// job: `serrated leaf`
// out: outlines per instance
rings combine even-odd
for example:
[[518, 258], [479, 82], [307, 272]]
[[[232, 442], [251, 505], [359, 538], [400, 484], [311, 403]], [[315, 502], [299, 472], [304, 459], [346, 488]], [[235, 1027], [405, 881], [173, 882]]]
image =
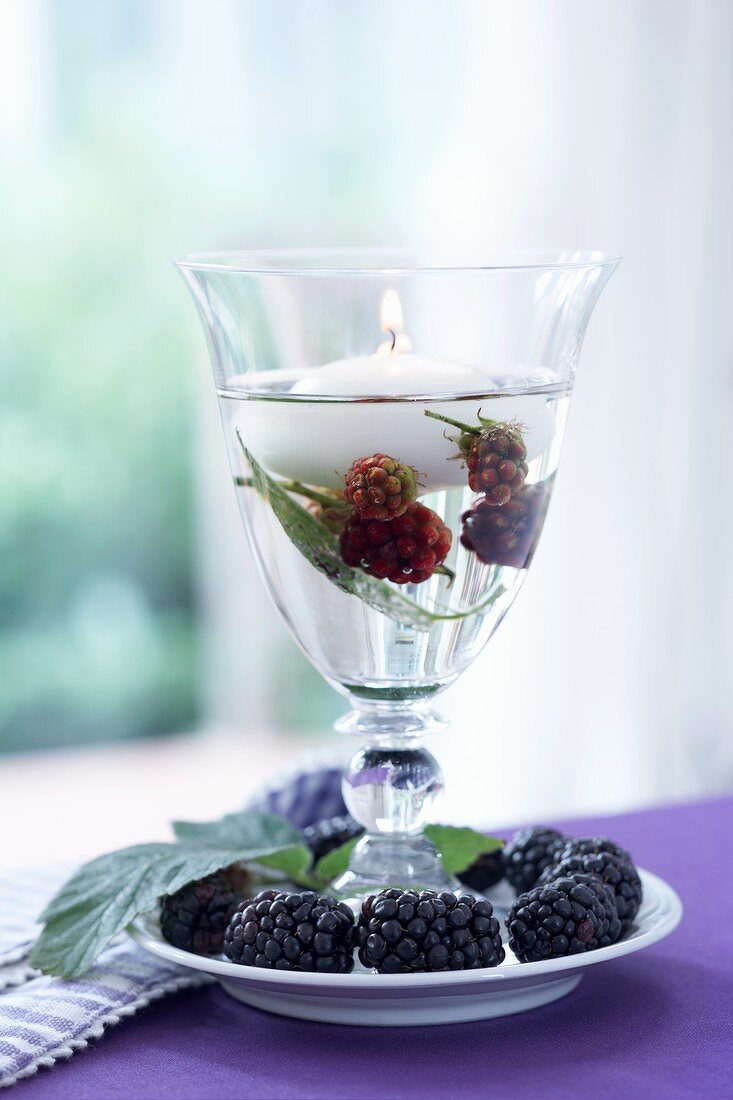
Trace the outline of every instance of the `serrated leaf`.
[[351, 839], [322, 857], [315, 866], [315, 877], [322, 883], [327, 883], [347, 870], [351, 854], [360, 837]]
[[177, 840], [190, 844], [207, 846], [218, 845], [228, 847], [243, 845], [272, 850], [302, 843], [302, 835], [284, 818], [275, 814], [242, 811], [229, 814], [210, 822], [173, 821], [172, 828]]
[[267, 474], [238, 437], [251, 470], [253, 487], [268, 502], [286, 534], [305, 558], [343, 591], [359, 598], [365, 603], [395, 621], [426, 631], [436, 622], [460, 620], [485, 611], [507, 591], [502, 585], [491, 590], [484, 600], [462, 611], [450, 611], [437, 603], [434, 610], [428, 610], [402, 594], [398, 588], [347, 565], [341, 559], [338, 539], [305, 508], [296, 502], [279, 483]]
[[[31, 953], [30, 964], [45, 972], [67, 978], [77, 977], [85, 972], [114, 937], [138, 915], [153, 908], [160, 897], [238, 861], [276, 868], [287, 873], [309, 865], [310, 855], [297, 832], [286, 822], [280, 823], [273, 815], [249, 814], [227, 816], [239, 819], [235, 828], [232, 822], [222, 819], [223, 823], [180, 823], [183, 832], [195, 833], [195, 838], [177, 842], [138, 845], [102, 856], [81, 867], [52, 899], [42, 915], [45, 926]], [[208, 842], [203, 835], [205, 828], [210, 829]]]
[[[440, 853], [445, 868], [448, 874], [458, 874], [467, 869], [481, 854], [495, 851], [504, 846], [502, 840], [483, 834], [467, 827], [458, 827], [446, 825], [428, 825], [424, 831]], [[360, 837], [350, 840], [327, 854], [316, 864], [315, 873], [318, 880], [323, 883], [327, 883], [347, 870], [352, 852]]]
[[459, 874], [464, 871], [482, 854], [495, 851], [503, 846], [503, 840], [485, 835], [470, 828], [431, 824], [424, 829], [425, 833], [440, 852], [447, 874]]

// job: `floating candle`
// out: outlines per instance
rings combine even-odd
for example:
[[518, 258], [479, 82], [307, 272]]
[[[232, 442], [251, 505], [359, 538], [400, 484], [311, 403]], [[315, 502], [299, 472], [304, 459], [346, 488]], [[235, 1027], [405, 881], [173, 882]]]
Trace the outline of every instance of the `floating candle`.
[[[554, 434], [554, 419], [543, 395], [507, 396], [492, 392], [492, 376], [476, 367], [412, 352], [410, 342], [402, 330], [401, 306], [395, 292], [387, 291], [382, 306], [382, 328], [391, 335], [374, 354], [336, 361], [304, 371], [292, 386], [289, 395], [254, 403], [244, 402], [235, 420], [245, 442], [261, 463], [274, 474], [318, 486], [341, 489], [343, 475], [355, 458], [382, 452], [417, 468], [425, 492], [465, 485], [465, 470], [455, 461], [456, 447], [436, 421], [425, 417], [425, 408], [477, 425], [479, 410], [484, 417], [522, 422], [529, 461], [547, 448]], [[318, 401], [319, 397], [352, 399], [343, 401]]]

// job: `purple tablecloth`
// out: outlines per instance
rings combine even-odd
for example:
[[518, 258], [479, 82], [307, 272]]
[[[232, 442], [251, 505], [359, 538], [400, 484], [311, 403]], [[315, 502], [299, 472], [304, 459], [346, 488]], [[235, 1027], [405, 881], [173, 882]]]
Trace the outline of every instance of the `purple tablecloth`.
[[436, 1028], [362, 1029], [301, 1022], [259, 1013], [235, 1002], [217, 988], [184, 993], [152, 1006], [70, 1060], [14, 1086], [25, 1100], [102, 1100], [106, 1098], [240, 1098], [425, 1100], [450, 1097], [510, 1100], [599, 1097], [615, 1097], [674, 1100], [733, 1097], [733, 864], [729, 853], [733, 831], [733, 799], [566, 824], [577, 834], [607, 833], [631, 849], [639, 863], [670, 881], [686, 906], [682, 924], [671, 937], [649, 950], [590, 969], [577, 990], [561, 1001], [528, 1013], [485, 1022]]

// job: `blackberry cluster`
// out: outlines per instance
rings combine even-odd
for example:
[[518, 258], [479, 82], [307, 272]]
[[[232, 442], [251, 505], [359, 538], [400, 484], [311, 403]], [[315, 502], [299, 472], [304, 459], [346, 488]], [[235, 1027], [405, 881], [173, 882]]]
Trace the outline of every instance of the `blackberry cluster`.
[[178, 948], [201, 955], [217, 955], [221, 953], [226, 928], [233, 913], [243, 896], [242, 891], [246, 878], [246, 871], [217, 872], [201, 880], [187, 884], [176, 892], [161, 898], [161, 932], [166, 941]]
[[419, 892], [388, 889], [363, 901], [356, 934], [359, 958], [364, 966], [386, 974], [464, 970], [497, 966], [504, 958], [499, 922], [494, 916], [491, 902], [466, 894], [458, 895], [448, 892], [423, 891]]
[[607, 837], [588, 837], [578, 840], [572, 840], [559, 852], [556, 864], [546, 869], [540, 877], [539, 884], [570, 875], [597, 875], [613, 892], [623, 934], [627, 932], [642, 903], [642, 881], [631, 857], [626, 851]]
[[417, 475], [415, 469], [399, 462], [387, 455], [381, 453], [357, 459], [346, 474], [344, 496], [353, 506], [356, 513], [364, 519], [382, 522], [403, 515], [410, 504], [415, 501], [417, 493]]
[[482, 854], [465, 870], [457, 876], [460, 882], [472, 890], [482, 893], [499, 883], [504, 878], [505, 872], [503, 849], [500, 848], [494, 851]]
[[559, 878], [546, 885], [539, 885], [518, 897], [508, 914], [506, 922], [510, 937], [509, 946], [521, 962], [539, 961], [585, 952], [614, 943], [621, 937], [621, 927], [612, 890], [595, 875], [575, 874], [570, 876]]
[[469, 470], [468, 483], [473, 492], [484, 494], [486, 504], [491, 507], [501, 507], [507, 504], [514, 494], [522, 490], [528, 470], [526, 461], [527, 449], [520, 430], [515, 424], [486, 422], [490, 425], [478, 431], [463, 432], [459, 440], [459, 448]]
[[232, 916], [224, 936], [224, 953], [233, 963], [264, 968], [329, 973], [349, 973], [353, 967], [354, 914], [348, 905], [329, 896], [321, 896], [312, 891], [289, 893], [269, 889], [261, 891], [252, 899], [241, 903]]
[[315, 863], [332, 851], [351, 840], [362, 835], [364, 831], [363, 827], [350, 815], [346, 814], [320, 820], [303, 830], [303, 837], [311, 852]]
[[486, 564], [504, 565], [519, 569], [528, 567], [534, 554], [544, 520], [549, 499], [549, 491], [543, 482], [523, 488], [509, 499], [502, 507], [498, 508], [484, 497], [479, 498], [470, 509], [463, 514], [461, 542], [466, 549], [474, 552], [480, 561]]
[[451, 533], [437, 513], [419, 503], [412, 503], [397, 518], [381, 521], [367, 518], [357, 511], [347, 520], [340, 538], [341, 557], [348, 566], [359, 567], [372, 576], [399, 584], [420, 583], [430, 578], [445, 559], [451, 547]]
[[506, 877], [518, 894], [528, 890], [534, 886], [545, 869], [556, 862], [558, 855], [570, 838], [556, 830], [538, 826], [518, 831], [504, 850], [504, 861]]

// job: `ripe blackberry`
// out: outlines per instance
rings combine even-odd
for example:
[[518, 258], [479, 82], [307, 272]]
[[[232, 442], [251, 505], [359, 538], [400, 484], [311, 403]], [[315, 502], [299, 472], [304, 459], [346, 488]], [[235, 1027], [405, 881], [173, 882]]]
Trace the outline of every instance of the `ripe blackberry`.
[[504, 850], [504, 860], [506, 877], [518, 894], [532, 888], [545, 868], [555, 862], [558, 853], [570, 838], [556, 830], [538, 826], [518, 831]]
[[350, 815], [346, 814], [320, 820], [307, 827], [303, 831], [303, 836], [313, 856], [314, 864], [327, 854], [354, 838], [361, 836], [364, 832], [364, 828]]
[[243, 869], [232, 869], [226, 872], [219, 872], [200, 880], [186, 885], [171, 895], [161, 897], [161, 932], [164, 938], [175, 947], [201, 955], [216, 955], [221, 953], [225, 930], [232, 914], [243, 897], [247, 876]]
[[633, 863], [630, 853], [608, 837], [568, 838], [558, 858], [561, 859], [571, 855], [586, 855], [602, 853], [609, 853]]
[[[547, 868], [540, 877], [538, 885], [546, 884], [557, 878], [571, 876], [579, 873], [597, 875], [613, 892], [621, 925], [622, 936], [626, 934], [639, 909], [642, 898], [642, 885], [637, 871], [631, 859], [607, 851], [586, 853], [565, 855], [561, 851], [559, 861]], [[573, 849], [572, 842], [564, 851]]]
[[556, 879], [545, 885], [539, 885], [518, 897], [505, 920], [510, 935], [509, 946], [521, 962], [538, 961], [581, 953], [611, 944], [619, 939], [621, 928], [612, 891], [595, 875], [577, 874]]
[[349, 566], [362, 568], [366, 573], [381, 579], [387, 579], [397, 584], [420, 583], [429, 579], [442, 564], [451, 547], [451, 533], [438, 514], [418, 502], [408, 505], [405, 513], [388, 522], [370, 520], [355, 512], [346, 523], [340, 539], [341, 558]]
[[497, 966], [504, 958], [499, 922], [494, 916], [491, 902], [466, 894], [402, 891], [398, 889], [387, 889], [363, 902], [356, 933], [359, 958], [364, 966], [386, 974], [476, 969]]
[[242, 902], [232, 916], [224, 936], [224, 953], [231, 961], [244, 965], [275, 969], [330, 973], [349, 973], [353, 967], [354, 914], [348, 905], [329, 896], [319, 895], [312, 891], [289, 893], [269, 889], [261, 891], [253, 899]]
[[499, 883], [504, 878], [505, 870], [503, 855], [503, 847], [491, 852], [483, 853], [465, 870], [457, 876], [460, 882], [472, 890], [482, 893]]
[[471, 508], [462, 515], [461, 543], [467, 549], [474, 552], [480, 561], [486, 564], [506, 565], [517, 569], [528, 568], [538, 542], [549, 501], [549, 490], [544, 483], [526, 486], [499, 509], [483, 497], [479, 498]]
[[382, 522], [403, 515], [411, 503], [415, 501], [417, 493], [417, 475], [415, 469], [397, 461], [389, 456], [380, 453], [372, 456], [357, 459], [346, 474], [344, 495], [359, 515], [365, 519]]

